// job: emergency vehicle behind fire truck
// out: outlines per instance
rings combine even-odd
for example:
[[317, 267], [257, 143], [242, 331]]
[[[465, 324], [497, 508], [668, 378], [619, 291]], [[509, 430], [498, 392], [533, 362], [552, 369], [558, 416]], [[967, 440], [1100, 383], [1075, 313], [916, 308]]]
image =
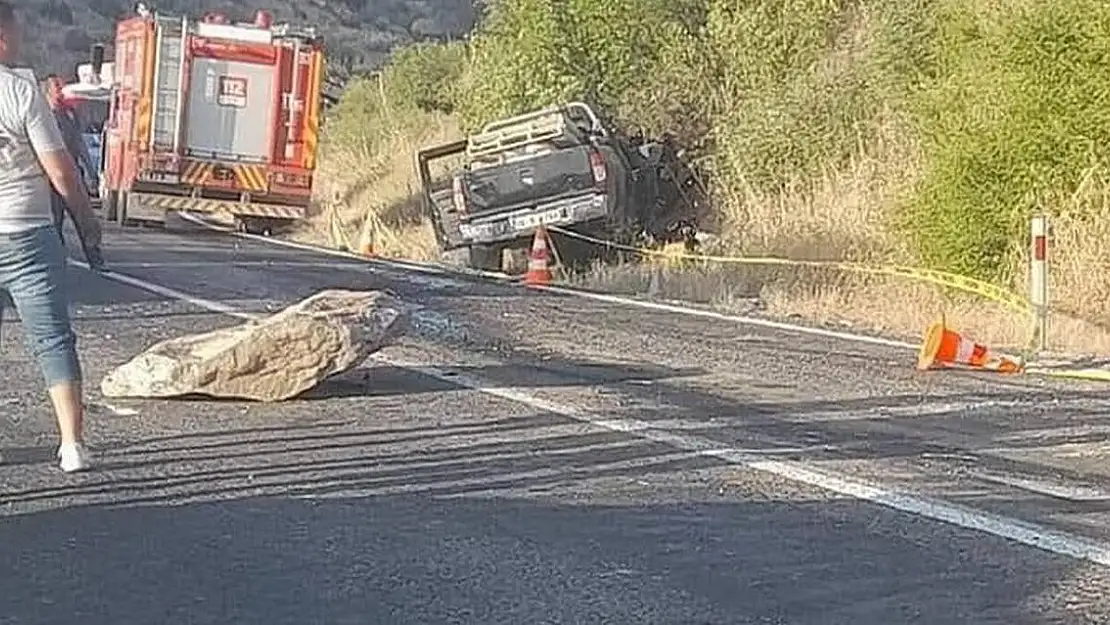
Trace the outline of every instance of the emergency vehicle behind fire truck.
[[267, 233], [278, 223], [307, 217], [316, 164], [324, 72], [324, 45], [313, 29], [273, 24], [269, 12], [259, 11], [251, 24], [231, 24], [223, 14], [207, 14], [200, 20], [144, 12], [117, 24], [114, 69], [114, 95], [104, 139], [104, 208], [108, 219], [124, 223], [129, 220], [163, 221], [168, 213], [176, 211], [231, 214], [242, 230]]
[[91, 62], [77, 65], [75, 69], [76, 81], [63, 85], [62, 90], [65, 103], [74, 116], [91, 159], [95, 171], [88, 171], [83, 163], [78, 163], [87, 187], [94, 202], [98, 202], [103, 193], [104, 180], [100, 174], [103, 168], [102, 147], [105, 127], [113, 95], [114, 73], [114, 63], [104, 61], [104, 45], [97, 44], [92, 47]]

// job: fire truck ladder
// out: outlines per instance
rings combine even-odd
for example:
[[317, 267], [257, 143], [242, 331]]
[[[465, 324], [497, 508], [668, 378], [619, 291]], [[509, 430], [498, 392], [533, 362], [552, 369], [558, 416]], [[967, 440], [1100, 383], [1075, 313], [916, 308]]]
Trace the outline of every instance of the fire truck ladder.
[[155, 87], [152, 126], [152, 147], [157, 151], [179, 153], [180, 124], [182, 116], [181, 107], [184, 101], [181, 95], [182, 75], [184, 71], [184, 46], [188, 25], [187, 18], [159, 17], [156, 38]]

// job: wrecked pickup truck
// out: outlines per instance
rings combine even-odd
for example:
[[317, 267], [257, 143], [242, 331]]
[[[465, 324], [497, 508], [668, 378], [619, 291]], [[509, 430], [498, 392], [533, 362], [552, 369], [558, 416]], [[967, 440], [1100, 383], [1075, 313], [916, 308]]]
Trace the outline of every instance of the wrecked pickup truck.
[[[462, 140], [421, 150], [416, 154], [424, 212], [432, 221], [440, 249], [448, 256], [462, 254], [462, 262], [474, 269], [501, 271], [504, 251], [526, 254], [538, 225], [557, 226], [606, 240], [627, 241], [649, 227], [660, 208], [684, 196], [670, 166], [666, 145], [656, 143], [639, 144], [605, 126], [589, 105], [575, 102], [489, 123], [478, 132]], [[447, 171], [434, 174], [432, 164], [447, 165]]]

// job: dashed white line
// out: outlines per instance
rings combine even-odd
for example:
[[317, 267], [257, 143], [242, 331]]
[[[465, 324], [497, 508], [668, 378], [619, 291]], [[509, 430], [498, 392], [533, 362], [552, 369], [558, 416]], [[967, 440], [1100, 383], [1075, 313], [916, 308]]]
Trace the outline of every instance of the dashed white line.
[[[392, 358], [377, 354], [375, 360], [397, 367], [407, 369], [450, 384], [606, 429], [666, 445], [698, 456], [714, 458], [724, 462], [880, 505], [919, 517], [928, 518], [1007, 539], [1056, 554], [1110, 566], [1110, 545], [1044, 526], [955, 504], [897, 491], [883, 486], [865, 483], [826, 471], [818, 471], [795, 462], [768, 460], [737, 449], [724, 447], [710, 439], [656, 428], [651, 423], [625, 418], [610, 418], [546, 400], [518, 388], [497, 386], [465, 373]], [[260, 315], [238, 310], [223, 304], [115, 272], [107, 272], [104, 277], [141, 289], [239, 319], [256, 320]]]

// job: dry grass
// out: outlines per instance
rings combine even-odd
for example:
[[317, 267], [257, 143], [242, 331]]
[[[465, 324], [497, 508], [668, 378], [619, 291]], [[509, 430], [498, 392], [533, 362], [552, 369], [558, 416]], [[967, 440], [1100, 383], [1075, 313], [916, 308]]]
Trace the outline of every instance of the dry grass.
[[321, 160], [317, 201], [320, 209], [310, 221], [291, 235], [292, 239], [311, 244], [359, 250], [369, 243], [374, 255], [425, 261], [438, 260], [439, 253], [431, 225], [422, 213], [419, 197], [420, 182], [415, 167], [415, 155], [418, 149], [460, 138], [461, 134], [454, 119], [448, 116], [427, 114], [414, 132], [401, 130], [388, 134], [385, 141], [378, 144], [373, 154], [335, 148], [327, 150]]
[[1028, 321], [993, 303], [958, 294], [946, 293], [932, 285], [912, 283], [903, 279], [843, 273], [833, 269], [771, 267], [754, 265], [689, 264], [685, 266], [656, 263], [630, 263], [613, 267], [598, 267], [573, 279], [577, 284], [633, 296], [648, 295], [662, 299], [689, 302], [736, 314], [764, 313], [773, 317], [855, 329], [912, 341], [931, 323], [943, 314], [951, 326], [998, 346], [1019, 350], [1028, 343], [1030, 328]]
[[776, 256], [801, 260], [883, 260], [905, 262], [909, 260], [908, 251], [899, 239], [891, 234], [887, 218], [916, 181], [915, 175], [919, 168], [916, 147], [906, 143], [900, 124], [892, 120], [875, 145], [867, 152], [855, 158], [843, 171], [825, 171], [817, 181], [794, 180], [785, 186], [785, 190], [774, 194], [762, 193], [742, 180], [722, 194], [724, 231], [721, 238], [732, 251], [742, 251], [747, 255]]
[[[950, 326], [1000, 349], [1019, 351], [1029, 346], [1032, 328], [1030, 319], [989, 300], [899, 278], [844, 273], [834, 270], [773, 267], [753, 265], [629, 263], [615, 266], [596, 266], [590, 271], [572, 277], [575, 284], [633, 296], [649, 296], [665, 300], [684, 301], [735, 314], [764, 313], [772, 317], [853, 329], [911, 341], [917, 341], [927, 326], [943, 315]], [[1079, 355], [1110, 355], [1110, 331], [1101, 324], [1056, 311], [1050, 319], [1049, 352]], [[1059, 299], [1068, 299], [1066, 292]]]
[[1054, 312], [1050, 329], [1051, 347], [1074, 352], [1110, 355], [1110, 244], [1110, 180], [1093, 174], [1088, 176], [1078, 190], [1052, 207], [1058, 214], [1050, 219], [1051, 236], [1049, 253], [1050, 269], [1050, 298]]
[[1084, 314], [1095, 320], [1110, 322], [1110, 247], [1107, 243], [1110, 239], [1110, 185], [1106, 179], [1098, 179], [1089, 175], [1077, 192], [1059, 203], [1059, 214], [1050, 219], [1052, 246], [1050, 250], [1052, 296], [1059, 309]]

